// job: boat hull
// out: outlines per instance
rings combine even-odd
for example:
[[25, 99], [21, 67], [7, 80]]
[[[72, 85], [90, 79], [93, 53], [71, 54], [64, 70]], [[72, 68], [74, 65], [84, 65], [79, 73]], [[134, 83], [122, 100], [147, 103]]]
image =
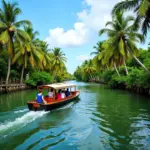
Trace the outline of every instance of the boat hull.
[[76, 96], [69, 98], [67, 100], [56, 102], [58, 103], [46, 104], [39, 104], [35, 102], [33, 103], [34, 102], [29, 102], [27, 103], [28, 105], [29, 110], [35, 111], [39, 111], [43, 110], [48, 111], [58, 108], [59, 108], [73, 101], [79, 100], [78, 99], [79, 93], [77, 93]]

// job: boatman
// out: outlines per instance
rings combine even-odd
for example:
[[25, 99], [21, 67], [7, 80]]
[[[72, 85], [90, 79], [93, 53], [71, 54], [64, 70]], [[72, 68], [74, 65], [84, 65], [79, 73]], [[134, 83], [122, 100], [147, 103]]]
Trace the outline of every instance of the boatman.
[[70, 97], [70, 93], [68, 87], [65, 93], [67, 98], [69, 95]]
[[46, 104], [47, 103], [44, 99], [43, 94], [42, 96], [42, 91], [43, 90], [39, 89], [36, 99], [37, 104], [38, 103], [42, 103]]

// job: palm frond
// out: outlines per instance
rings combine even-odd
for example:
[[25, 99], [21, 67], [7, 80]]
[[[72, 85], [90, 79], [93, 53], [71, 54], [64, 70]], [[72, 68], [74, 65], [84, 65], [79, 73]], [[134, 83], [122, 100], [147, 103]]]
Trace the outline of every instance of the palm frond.
[[123, 0], [125, 1], [122, 1], [116, 4], [112, 10], [112, 14], [113, 16], [116, 12], [121, 11], [128, 9], [129, 10], [133, 9], [139, 4], [139, 0], [129, 0], [131, 1], [127, 0]]
[[145, 16], [147, 12], [150, 7], [150, 1], [148, 0], [143, 0], [140, 5], [138, 11], [139, 15], [143, 17]]
[[27, 20], [23, 20], [16, 22], [13, 24], [17, 27], [29, 25], [31, 25], [31, 22]]

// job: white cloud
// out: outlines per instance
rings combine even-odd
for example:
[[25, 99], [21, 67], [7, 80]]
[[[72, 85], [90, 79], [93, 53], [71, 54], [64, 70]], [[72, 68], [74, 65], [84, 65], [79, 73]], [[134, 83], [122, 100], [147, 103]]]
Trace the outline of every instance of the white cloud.
[[93, 34], [97, 34], [98, 30], [99, 30], [106, 25], [104, 24], [111, 19], [111, 11], [113, 7], [119, 0], [84, 0], [82, 4], [86, 6], [86, 8], [82, 10], [83, 11], [77, 13], [78, 20], [79, 21], [74, 23], [74, 28], [66, 31], [62, 28], [59, 27], [54, 29], [50, 29], [49, 31], [49, 35], [46, 39], [46, 40], [50, 46], [51, 47], [73, 47], [80, 46], [86, 43], [91, 39]]
[[111, 11], [113, 7], [119, 0], [84, 0], [84, 5], [86, 5], [89, 7], [87, 8], [82, 11], [78, 13], [77, 14], [77, 15], [79, 19], [80, 20], [84, 23], [86, 27], [92, 29], [96, 31], [100, 30], [100, 28], [104, 27], [107, 21], [111, 20]]
[[63, 31], [65, 30], [62, 28], [57, 28], [49, 30], [49, 36], [44, 40], [47, 41], [51, 48], [52, 47], [56, 47], [54, 46], [61, 47], [74, 47], [82, 45], [88, 41], [88, 36], [90, 33], [89, 29], [85, 27], [84, 23], [80, 22], [76, 22], [74, 25], [74, 29], [71, 29], [67, 31]]
[[84, 61], [89, 59], [89, 56], [87, 55], [80, 55], [76, 57], [76, 60], [80, 61]]

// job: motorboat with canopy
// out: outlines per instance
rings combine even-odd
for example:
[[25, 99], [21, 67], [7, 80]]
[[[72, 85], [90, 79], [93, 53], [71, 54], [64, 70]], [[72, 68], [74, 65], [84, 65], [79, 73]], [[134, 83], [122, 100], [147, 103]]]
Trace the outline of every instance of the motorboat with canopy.
[[[46, 101], [45, 105], [44, 103], [39, 103], [35, 100], [34, 100], [27, 102], [29, 110], [35, 110], [33, 111], [42, 110], [48, 111], [62, 106], [72, 101], [77, 100], [78, 95], [79, 97], [80, 91], [76, 90], [76, 86], [75, 84], [65, 83], [56, 83], [54, 84], [42, 85], [37, 87], [38, 90], [42, 90], [42, 91], [46, 89], [49, 91], [52, 90], [53, 92], [53, 97], [49, 97], [48, 95], [44, 96], [43, 97], [44, 101]], [[70, 94], [69, 96], [66, 96], [62, 98], [58, 99], [56, 95], [57, 92], [58, 94], [58, 90], [59, 91], [62, 90], [66, 92], [68, 90]]]

